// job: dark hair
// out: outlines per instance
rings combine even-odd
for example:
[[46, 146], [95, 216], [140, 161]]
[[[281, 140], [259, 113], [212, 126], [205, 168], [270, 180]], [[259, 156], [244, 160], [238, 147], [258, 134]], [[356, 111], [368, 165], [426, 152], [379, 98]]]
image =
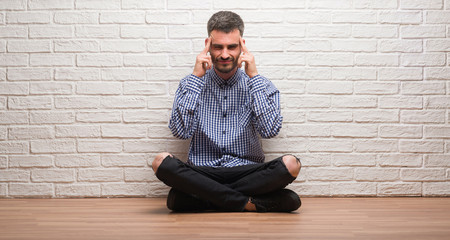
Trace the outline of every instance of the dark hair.
[[229, 11], [220, 11], [212, 15], [207, 24], [208, 37], [211, 33], [214, 30], [223, 31], [221, 32], [229, 33], [237, 29], [239, 30], [241, 36], [243, 36], [244, 30], [244, 23], [240, 16], [237, 14], [233, 12]]

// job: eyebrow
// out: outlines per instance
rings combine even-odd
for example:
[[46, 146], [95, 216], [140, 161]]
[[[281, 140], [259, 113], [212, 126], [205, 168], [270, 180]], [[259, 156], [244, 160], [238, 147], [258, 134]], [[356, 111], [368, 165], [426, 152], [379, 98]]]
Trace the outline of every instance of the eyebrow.
[[[226, 46], [229, 48], [232, 47], [236, 47], [240, 45], [238, 44], [231, 44]], [[219, 44], [212, 44], [212, 46], [217, 47], [222, 47], [225, 45]]]

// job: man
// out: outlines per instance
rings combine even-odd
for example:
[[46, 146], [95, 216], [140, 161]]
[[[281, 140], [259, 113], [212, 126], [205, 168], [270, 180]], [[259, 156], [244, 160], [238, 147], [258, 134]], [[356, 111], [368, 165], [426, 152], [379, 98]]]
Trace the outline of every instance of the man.
[[[254, 57], [248, 50], [243, 39], [244, 24], [239, 15], [228, 11], [222, 11], [214, 14], [208, 22], [208, 37], [205, 41], [205, 48], [197, 57], [192, 74], [182, 79], [175, 97], [169, 126], [174, 136], [183, 139], [191, 139], [188, 161], [184, 163], [169, 153], [159, 153], [151, 164], [158, 178], [172, 188], [169, 193], [166, 206], [173, 211], [194, 211], [211, 210], [228, 211], [289, 212], [298, 209], [301, 203], [297, 194], [290, 190], [283, 188], [296, 179], [301, 167], [300, 161], [294, 155], [285, 155], [269, 162], [264, 163], [264, 156], [258, 134], [264, 138], [270, 138], [277, 135], [281, 127], [282, 120], [279, 101], [279, 92], [269, 80], [258, 74]], [[245, 64], [245, 72], [240, 68]]]

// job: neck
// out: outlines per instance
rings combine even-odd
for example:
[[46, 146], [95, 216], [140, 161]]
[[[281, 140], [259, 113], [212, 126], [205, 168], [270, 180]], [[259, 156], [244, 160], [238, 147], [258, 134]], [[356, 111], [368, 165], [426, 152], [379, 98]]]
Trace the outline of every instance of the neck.
[[224, 73], [217, 71], [214, 67], [214, 70], [219, 77], [225, 80], [227, 80], [231, 78], [236, 72], [238, 68], [237, 67], [228, 73]]

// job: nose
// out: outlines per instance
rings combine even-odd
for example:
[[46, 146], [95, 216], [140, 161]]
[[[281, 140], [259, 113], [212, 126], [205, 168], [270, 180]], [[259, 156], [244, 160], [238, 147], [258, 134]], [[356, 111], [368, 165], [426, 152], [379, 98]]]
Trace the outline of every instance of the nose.
[[221, 57], [223, 59], [228, 59], [230, 56], [230, 54], [229, 54], [227, 49], [223, 49], [225, 50], [222, 50]]

